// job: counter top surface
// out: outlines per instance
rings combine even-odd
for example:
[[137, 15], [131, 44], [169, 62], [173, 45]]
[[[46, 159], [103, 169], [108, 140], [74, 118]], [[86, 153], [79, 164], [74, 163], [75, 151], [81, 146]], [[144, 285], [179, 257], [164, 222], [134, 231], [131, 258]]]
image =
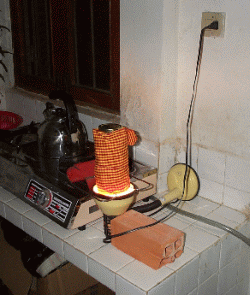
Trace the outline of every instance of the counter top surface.
[[[183, 216], [176, 214], [164, 223], [186, 232], [186, 239], [184, 252], [175, 262], [162, 267], [156, 271], [115, 248], [110, 244], [103, 243], [104, 236], [102, 218], [88, 225], [84, 231], [64, 229], [4, 189], [0, 187], [0, 215], [14, 224], [84, 271], [118, 294], [145, 294], [154, 295], [166, 294], [166, 288], [172, 294], [197, 294], [199, 286], [204, 282], [206, 278], [201, 278], [202, 269], [201, 254], [210, 249], [221, 248], [220, 254], [223, 248], [223, 241], [227, 239], [233, 239], [233, 255], [239, 255], [245, 244], [241, 241], [221, 230]], [[229, 208], [207, 200], [201, 197], [196, 198], [180, 207], [183, 209], [213, 219], [229, 226], [249, 233], [249, 227], [245, 216], [239, 212]], [[154, 218], [159, 219], [170, 212], [166, 209], [156, 214]], [[217, 270], [225, 264], [230, 257], [220, 258], [220, 265]]]

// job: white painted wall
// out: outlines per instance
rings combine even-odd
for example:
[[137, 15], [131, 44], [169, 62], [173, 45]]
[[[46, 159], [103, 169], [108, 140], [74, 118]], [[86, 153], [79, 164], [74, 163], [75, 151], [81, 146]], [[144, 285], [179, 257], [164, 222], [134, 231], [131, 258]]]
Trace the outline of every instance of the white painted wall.
[[159, 112], [161, 101], [160, 85], [161, 65], [162, 37], [162, 9], [163, 7], [162, 0], [158, 1], [158, 5], [156, 7], [154, 1], [137, 1], [130, 0], [126, 1], [121, 1], [121, 43], [121, 97], [122, 123], [131, 126], [136, 127], [136, 130], [140, 131], [142, 137], [146, 137], [157, 143], [160, 133], [160, 119]]
[[249, 146], [250, 142], [250, 99], [250, 20], [249, 16], [250, 12], [250, 2], [246, 0], [236, 1], [212, 1], [214, 0], [202, 1], [197, 0], [187, 1], [182, 0], [179, 6], [178, 69], [177, 122], [177, 133], [182, 139], [185, 131], [185, 122], [188, 106], [191, 96], [195, 65], [197, 57], [198, 43], [200, 28], [200, 22], [202, 11], [226, 12], [226, 25], [224, 38], [205, 38], [203, 55], [200, 78], [195, 109], [193, 128], [193, 142], [222, 152], [236, 155], [249, 160], [250, 158]]
[[120, 0], [121, 22], [121, 115], [122, 123], [131, 126], [140, 132], [142, 137], [158, 143], [168, 138], [176, 138], [176, 102], [177, 68], [177, 38], [178, 2], [160, 0], [156, 1], [146, 0]]
[[178, 145], [176, 129], [177, 117], [177, 81], [178, 59], [178, 1], [171, 1], [159, 0], [155, 1], [147, 0], [120, 0], [121, 60], [121, 123], [130, 127], [138, 131], [143, 140], [136, 150], [136, 155], [140, 155], [139, 160], [145, 161], [150, 158], [155, 160], [150, 162], [159, 168], [159, 174], [158, 189], [162, 190], [166, 189], [166, 174], [168, 170], [174, 163], [176, 145]]
[[140, 0], [121, 0], [121, 83], [122, 105], [122, 121], [135, 128], [146, 138], [156, 142], [163, 143], [177, 137], [185, 140], [185, 128], [189, 105], [191, 97], [197, 57], [201, 17], [203, 11], [226, 12], [226, 26], [224, 38], [205, 38], [201, 72], [194, 115], [193, 132], [193, 143], [197, 144], [250, 159], [249, 146], [250, 141], [249, 122], [250, 70], [250, 48], [249, 44], [250, 38], [250, 2], [246, 0], [240, 1], [204, 1], [196, 0], [188, 1]]

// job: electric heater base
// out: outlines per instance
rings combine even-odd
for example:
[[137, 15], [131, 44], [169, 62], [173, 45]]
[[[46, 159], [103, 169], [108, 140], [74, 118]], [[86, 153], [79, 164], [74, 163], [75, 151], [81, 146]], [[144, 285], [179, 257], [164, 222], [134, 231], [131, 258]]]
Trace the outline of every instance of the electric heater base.
[[[135, 162], [134, 164], [135, 168], [135, 172], [136, 178], [132, 177], [131, 181], [138, 189], [142, 189], [147, 187], [149, 182], [153, 186], [147, 190], [141, 190], [136, 197], [136, 202], [155, 194], [156, 193], [157, 175], [157, 169], [153, 167], [143, 164], [144, 163]], [[82, 204], [81, 204], [77, 214], [72, 221], [70, 228], [72, 229], [80, 227], [102, 217], [103, 213], [98, 208], [93, 198]]]

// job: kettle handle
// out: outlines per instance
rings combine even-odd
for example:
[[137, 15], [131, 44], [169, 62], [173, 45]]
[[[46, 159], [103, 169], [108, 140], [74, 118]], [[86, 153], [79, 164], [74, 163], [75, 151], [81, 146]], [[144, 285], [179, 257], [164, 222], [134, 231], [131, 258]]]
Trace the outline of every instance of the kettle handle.
[[70, 95], [66, 92], [62, 90], [54, 90], [49, 94], [49, 98], [53, 100], [57, 100], [58, 99], [63, 101], [66, 109], [67, 118], [66, 119], [66, 123], [68, 127], [70, 134], [78, 132], [77, 131], [76, 123], [78, 120], [78, 114], [76, 106], [72, 96]]

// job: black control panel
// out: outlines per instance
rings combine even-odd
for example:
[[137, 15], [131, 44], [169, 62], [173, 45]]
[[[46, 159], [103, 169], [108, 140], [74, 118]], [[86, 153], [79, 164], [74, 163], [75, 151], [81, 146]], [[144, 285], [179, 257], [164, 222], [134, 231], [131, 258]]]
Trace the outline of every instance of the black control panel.
[[72, 203], [71, 201], [56, 193], [32, 179], [31, 179], [28, 185], [25, 197], [40, 208], [44, 210], [55, 218], [61, 220], [59, 221], [65, 222], [67, 216], [68, 216]]
[[64, 227], [67, 228], [75, 212], [77, 203], [77, 199], [69, 194], [53, 185], [50, 184], [46, 181], [40, 178], [35, 177], [30, 179], [25, 192], [22, 199], [28, 203], [42, 213], [48, 216], [48, 217]]

